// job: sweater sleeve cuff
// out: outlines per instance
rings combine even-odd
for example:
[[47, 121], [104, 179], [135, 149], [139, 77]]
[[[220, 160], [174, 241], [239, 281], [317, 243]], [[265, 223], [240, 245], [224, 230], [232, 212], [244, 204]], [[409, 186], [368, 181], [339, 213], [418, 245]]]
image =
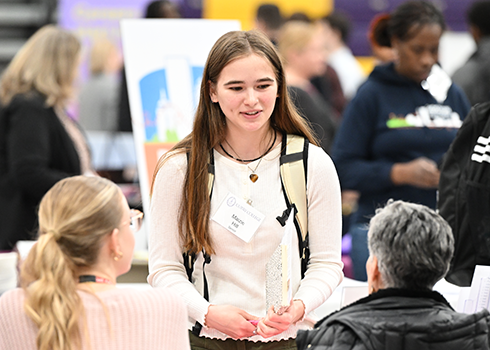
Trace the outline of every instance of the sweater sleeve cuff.
[[388, 184], [393, 185], [393, 183], [391, 179], [391, 171], [394, 164], [395, 163], [385, 163], [381, 165], [379, 171], [380, 179], [379, 179], [381, 183], [385, 183]]
[[296, 323], [300, 323], [304, 321], [308, 313], [307, 310], [306, 306], [303, 300], [302, 299], [298, 299], [296, 298], [292, 300], [294, 301], [292, 302], [296, 301], [300, 301], [303, 305], [304, 309], [303, 315], [300, 319], [295, 322]]
[[211, 304], [205, 300], [201, 300], [199, 301], [193, 302], [189, 307], [189, 316], [204, 326], [205, 324], [205, 318], [208, 312], [209, 307]]
[[299, 322], [303, 321], [308, 315], [311, 312], [317, 308], [321, 303], [319, 300], [313, 301], [303, 295], [303, 297], [301, 294], [297, 294], [293, 299], [294, 300], [300, 300], [303, 304], [305, 308], [304, 313], [302, 318]]

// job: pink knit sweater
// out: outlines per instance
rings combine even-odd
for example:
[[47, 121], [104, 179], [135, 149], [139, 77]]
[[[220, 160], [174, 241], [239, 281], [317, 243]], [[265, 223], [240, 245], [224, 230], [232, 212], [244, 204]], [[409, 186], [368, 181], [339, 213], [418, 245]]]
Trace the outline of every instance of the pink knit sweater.
[[[90, 293], [79, 291], [84, 305], [90, 337], [91, 347], [84, 341], [83, 349], [102, 350], [190, 350], [187, 328], [187, 311], [182, 299], [172, 291], [167, 289], [158, 288], [144, 291], [128, 289], [114, 289], [97, 293], [97, 295], [106, 307], [111, 320], [109, 326], [103, 307], [98, 299]], [[0, 350], [37, 350], [36, 343], [37, 328], [23, 310], [24, 298], [24, 290], [16, 289], [7, 292], [0, 297]]]

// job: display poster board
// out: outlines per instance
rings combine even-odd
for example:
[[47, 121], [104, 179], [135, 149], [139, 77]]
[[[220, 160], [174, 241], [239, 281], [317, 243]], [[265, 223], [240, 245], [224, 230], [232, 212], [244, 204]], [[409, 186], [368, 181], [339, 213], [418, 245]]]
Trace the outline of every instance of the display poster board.
[[179, 19], [129, 19], [121, 21], [121, 32], [129, 97], [143, 206], [145, 213], [149, 214], [149, 190], [154, 169], [159, 158], [177, 142], [190, 133], [196, 108], [198, 103], [200, 86], [204, 67], [209, 51], [219, 37], [227, 32], [240, 29], [240, 22], [230, 20]]

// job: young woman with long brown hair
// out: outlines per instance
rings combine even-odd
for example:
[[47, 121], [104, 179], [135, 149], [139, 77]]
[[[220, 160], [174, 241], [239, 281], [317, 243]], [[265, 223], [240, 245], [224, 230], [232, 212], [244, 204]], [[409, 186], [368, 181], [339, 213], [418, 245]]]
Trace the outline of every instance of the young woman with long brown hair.
[[[236, 349], [238, 341], [247, 349], [295, 349], [296, 329], [308, 327], [307, 316], [327, 299], [343, 278], [340, 250], [341, 228], [340, 187], [334, 166], [327, 154], [318, 146], [306, 121], [296, 112], [288, 96], [282, 63], [273, 45], [264, 35], [254, 31], [243, 32], [237, 31], [224, 34], [212, 47], [204, 69], [199, 102], [192, 133], [162, 158], [155, 172], [152, 190], [149, 248], [149, 283], [156, 287], [169, 286], [182, 295], [187, 305], [190, 318], [189, 329], [196, 321], [204, 326], [197, 335], [190, 333], [192, 347], [196, 349]], [[302, 279], [296, 236], [293, 243], [291, 282], [293, 298], [288, 309], [281, 316], [266, 308], [265, 275], [266, 264], [281, 241], [284, 229], [276, 218], [287, 208], [279, 173], [279, 161], [283, 145], [283, 137], [287, 134], [300, 135], [310, 140], [307, 162], [308, 229], [311, 255], [306, 276]], [[246, 227], [247, 238], [243, 239], [219, 224], [219, 218], [226, 209], [223, 204], [226, 198], [232, 198], [248, 211], [265, 215], [256, 230]], [[186, 274], [182, 253], [188, 251], [197, 255], [191, 284]], [[214, 184], [210, 198], [208, 184], [208, 161], [214, 159]], [[210, 255], [205, 268], [206, 281], [203, 276], [203, 255]], [[204, 283], [208, 286], [209, 302], [202, 296]]]

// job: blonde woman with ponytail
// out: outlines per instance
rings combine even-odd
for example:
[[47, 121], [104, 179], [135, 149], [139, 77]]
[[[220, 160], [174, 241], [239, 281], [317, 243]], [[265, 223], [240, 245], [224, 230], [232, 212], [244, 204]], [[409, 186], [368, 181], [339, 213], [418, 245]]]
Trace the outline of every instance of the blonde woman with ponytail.
[[187, 314], [183, 301], [174, 293], [165, 289], [152, 289], [141, 291], [116, 288], [116, 277], [127, 272], [130, 268], [134, 245], [133, 231], [138, 231], [142, 218], [142, 213], [130, 209], [120, 189], [108, 180], [96, 177], [77, 176], [62, 180], [52, 187], [42, 199], [39, 209], [39, 238], [22, 266], [21, 274], [22, 288], [6, 292], [0, 299], [0, 349], [45, 350], [68, 350], [89, 349], [94, 350], [147, 349], [190, 349], [186, 330]]

